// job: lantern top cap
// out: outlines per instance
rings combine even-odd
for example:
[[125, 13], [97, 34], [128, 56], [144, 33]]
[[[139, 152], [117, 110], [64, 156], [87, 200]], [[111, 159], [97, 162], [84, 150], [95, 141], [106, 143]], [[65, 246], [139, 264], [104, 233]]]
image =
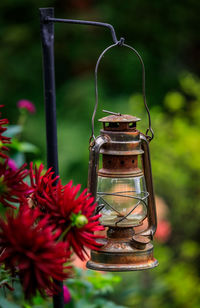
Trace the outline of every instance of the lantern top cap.
[[134, 117], [136, 116], [121, 114], [117, 114], [119, 115], [110, 115], [102, 118], [97, 121], [104, 122], [114, 122], [112, 123], [119, 122], [124, 122], [128, 123], [132, 122], [136, 122], [140, 121], [140, 118]]

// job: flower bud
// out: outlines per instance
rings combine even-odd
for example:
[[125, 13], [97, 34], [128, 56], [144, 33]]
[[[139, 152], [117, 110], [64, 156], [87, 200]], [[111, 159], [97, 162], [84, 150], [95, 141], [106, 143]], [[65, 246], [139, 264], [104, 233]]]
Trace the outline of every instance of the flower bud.
[[78, 227], [76, 228], [81, 228], [87, 224], [88, 222], [88, 220], [86, 216], [81, 214], [82, 213], [77, 213], [79, 214], [73, 214], [71, 218], [72, 222], [72, 225]]
[[88, 220], [86, 216], [82, 215], [78, 215], [75, 222], [77, 227], [77, 228], [81, 228], [82, 227], [88, 223]]

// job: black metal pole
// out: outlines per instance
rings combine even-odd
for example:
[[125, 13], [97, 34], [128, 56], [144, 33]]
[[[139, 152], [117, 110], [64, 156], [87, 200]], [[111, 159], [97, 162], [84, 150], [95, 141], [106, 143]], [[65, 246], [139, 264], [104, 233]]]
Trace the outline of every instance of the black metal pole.
[[[55, 83], [54, 60], [54, 23], [50, 21], [46, 21], [47, 17], [54, 18], [54, 8], [41, 8], [40, 11], [41, 36], [42, 42], [43, 62], [44, 94], [45, 105], [46, 123], [46, 129], [47, 151], [47, 162], [48, 168], [52, 167], [55, 173], [55, 176], [58, 175], [58, 162], [57, 139], [56, 112], [56, 106]], [[60, 289], [59, 293], [53, 297], [53, 308], [64, 308], [63, 283], [55, 280], [55, 284], [56, 283]]]

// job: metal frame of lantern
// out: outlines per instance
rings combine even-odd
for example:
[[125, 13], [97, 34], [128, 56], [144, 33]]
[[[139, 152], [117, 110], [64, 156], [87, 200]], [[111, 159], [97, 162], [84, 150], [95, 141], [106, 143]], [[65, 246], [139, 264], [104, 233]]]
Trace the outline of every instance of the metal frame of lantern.
[[[133, 48], [125, 44], [123, 37], [118, 41], [115, 31], [112, 25], [105, 23], [81, 20], [65, 19], [54, 18], [54, 8], [40, 8], [40, 19], [41, 35], [43, 59], [44, 96], [46, 121], [47, 160], [48, 167], [52, 167], [56, 176], [58, 173], [58, 162], [57, 139], [56, 114], [55, 74], [54, 55], [54, 23], [66, 23], [101, 27], [108, 28], [110, 31], [114, 44], [105, 50], [107, 50], [115, 46], [125, 46], [131, 48], [138, 56], [142, 64], [143, 64], [141, 57]], [[144, 152], [142, 155], [142, 159], [144, 167], [144, 173], [147, 185], [149, 195], [148, 200], [149, 205], [148, 210], [148, 220], [149, 226], [147, 230], [142, 233], [142, 240], [132, 234], [129, 228], [130, 236], [136, 248], [137, 245], [139, 253], [143, 247], [151, 244], [145, 243], [146, 239], [151, 238], [151, 240], [156, 229], [156, 224], [155, 205], [153, 191], [151, 170], [150, 163], [148, 141], [144, 136], [140, 134], [141, 148]], [[95, 141], [90, 148], [89, 188], [93, 195], [96, 196], [97, 178], [97, 168], [100, 148], [103, 149], [103, 146], [111, 140], [108, 134], [102, 134], [99, 138], [94, 139], [94, 121], [97, 105], [96, 105], [92, 120], [92, 137]], [[54, 308], [64, 308], [63, 286], [62, 282], [55, 281], [60, 288], [60, 292], [53, 297], [53, 304]], [[95, 72], [96, 96], [96, 101], [98, 104], [97, 79], [97, 66]], [[120, 235], [123, 239], [123, 233], [125, 233], [126, 239], [128, 235], [126, 228], [120, 228]], [[143, 68], [143, 93], [145, 90], [144, 66]], [[145, 101], [144, 99], [149, 118], [149, 123], [150, 125], [150, 115]], [[108, 236], [112, 238], [112, 232], [108, 232]], [[149, 131], [152, 133], [151, 127], [149, 124]], [[87, 266], [92, 268], [92, 262]], [[152, 254], [150, 257], [152, 263]], [[141, 252], [139, 257], [142, 257]], [[92, 252], [93, 255], [96, 252]]]

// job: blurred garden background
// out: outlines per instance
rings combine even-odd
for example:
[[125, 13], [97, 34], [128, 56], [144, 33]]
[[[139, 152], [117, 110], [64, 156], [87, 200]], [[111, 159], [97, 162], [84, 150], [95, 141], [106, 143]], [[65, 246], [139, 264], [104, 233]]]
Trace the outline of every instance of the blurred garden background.
[[[98, 273], [78, 272], [77, 281], [70, 281], [68, 286], [71, 291], [72, 301], [66, 307], [85, 307], [90, 308], [107, 307], [176, 308], [181, 307], [200, 308], [200, 246], [199, 242], [200, 224], [200, 65], [199, 57], [200, 51], [200, 25], [199, 20], [200, 2], [196, 0], [175, 1], [169, 0], [137, 0], [124, 2], [117, 0], [113, 1], [71, 0], [42, 1], [36, 0], [0, 0], [0, 31], [1, 35], [0, 66], [1, 79], [0, 86], [0, 104], [4, 104], [3, 117], [7, 117], [12, 125], [23, 124], [23, 131], [12, 132], [17, 137], [11, 150], [12, 157], [19, 165], [24, 161], [46, 162], [45, 118], [43, 96], [42, 61], [38, 7], [55, 6], [55, 16], [59, 18], [69, 18], [108, 22], [114, 26], [118, 38], [124, 37], [126, 43], [137, 49], [143, 58], [146, 69], [146, 84], [147, 102], [150, 109], [155, 137], [150, 145], [154, 184], [156, 193], [159, 224], [155, 244], [155, 256], [161, 265], [152, 271], [124, 273], [113, 276], [102, 276]], [[65, 184], [72, 178], [75, 184], [80, 183], [86, 188], [88, 161], [88, 142], [91, 132], [91, 118], [95, 102], [94, 91], [94, 70], [96, 61], [102, 50], [112, 43], [110, 32], [103, 28], [61, 24], [55, 24], [55, 55], [59, 160], [60, 176]], [[142, 119], [138, 127], [144, 132], [148, 124], [142, 100], [142, 79], [140, 63], [135, 55], [127, 49], [118, 47], [111, 51], [104, 57], [99, 70], [99, 107], [97, 118], [104, 116], [102, 109], [134, 115]], [[29, 115], [25, 123], [17, 107], [17, 102], [22, 99], [29, 100], [35, 104], [36, 110], [35, 114]], [[17, 290], [13, 297], [8, 294], [10, 307], [21, 307]], [[33, 305], [24, 307], [45, 307], [37, 299]], [[0, 306], [9, 308], [8, 304], [2, 296]], [[101, 127], [96, 120], [96, 136]], [[79, 289], [79, 293], [73, 291], [74, 284]], [[106, 297], [109, 304], [104, 303]]]

